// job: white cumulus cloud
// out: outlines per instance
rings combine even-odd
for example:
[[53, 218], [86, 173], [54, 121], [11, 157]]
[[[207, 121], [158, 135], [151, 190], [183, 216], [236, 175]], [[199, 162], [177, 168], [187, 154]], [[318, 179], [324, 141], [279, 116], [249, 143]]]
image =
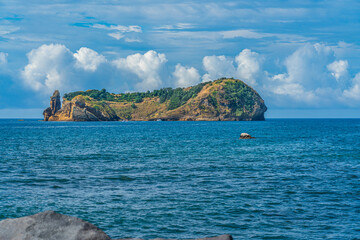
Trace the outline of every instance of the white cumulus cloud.
[[76, 89], [103, 88], [117, 89], [119, 91], [130, 90], [152, 90], [158, 88], [163, 87], [163, 78], [170, 78], [170, 76], [164, 76], [165, 65], [167, 61], [165, 54], [158, 53], [152, 50], [142, 54], [138, 53], [130, 55], [125, 58], [121, 58], [114, 61], [110, 61], [104, 56], [89, 48], [83, 47], [73, 53], [66, 46], [59, 44], [45, 44], [33, 50], [28, 53], [28, 63], [21, 72], [21, 76], [24, 84], [33, 90], [44, 94], [48, 94], [59, 88], [60, 92], [68, 91], [72, 91]]
[[43, 45], [36, 49], [34, 49], [30, 52], [27, 55], [29, 62], [25, 67], [22, 72], [22, 76], [25, 84], [34, 90], [39, 91], [44, 91], [49, 93], [55, 89], [62, 89], [66, 84], [69, 78], [69, 73], [71, 73], [71, 69], [69, 69], [69, 64], [73, 63], [73, 56], [71, 52], [64, 45], [58, 44], [50, 44], [48, 45]]
[[[323, 44], [317, 44], [306, 44], [298, 49], [288, 57], [286, 59], [284, 64], [288, 72], [273, 76], [271, 80], [267, 84], [269, 90], [276, 95], [282, 95], [299, 102], [304, 102], [310, 104], [318, 104], [320, 103], [315, 101], [319, 100], [322, 95], [328, 95], [333, 92], [332, 87], [334, 83], [329, 72], [327, 67], [335, 58], [332, 48]], [[285, 98], [281, 101], [286, 105], [286, 100]]]
[[60, 90], [60, 92], [72, 91], [77, 89], [102, 88], [108, 86], [110, 79], [117, 77], [114, 68], [111, 69], [110, 65], [104, 56], [91, 49], [84, 47], [80, 48], [75, 54], [65, 46], [60, 44], [44, 44], [38, 48], [34, 49], [27, 54], [28, 59], [28, 63], [21, 72], [21, 77], [24, 84], [26, 86], [33, 90], [45, 95], [52, 93], [56, 89]]
[[327, 64], [327, 69], [330, 71], [332, 76], [334, 76], [337, 81], [341, 78], [344, 77], [346, 77], [348, 73], [348, 61], [344, 60], [338, 60], [340, 61], [335, 61], [328, 65]]
[[350, 104], [353, 105], [352, 102], [354, 100], [359, 101], [360, 99], [360, 73], [357, 73], [355, 77], [352, 80], [353, 86], [352, 84], [351, 88], [344, 90], [343, 94], [344, 95], [342, 96], [351, 101]]
[[[289, 100], [294, 100], [300, 102], [305, 102], [309, 103], [315, 100], [316, 100], [316, 96], [313, 91], [309, 91], [305, 90], [303, 86], [301, 84], [295, 83], [286, 83], [273, 87], [275, 86], [267, 85], [268, 89], [266, 90], [271, 90], [273, 94], [290, 97], [291, 99]], [[289, 101], [282, 99], [283, 103], [281, 104], [287, 105]]]
[[310, 44], [306, 44], [302, 47], [298, 49], [286, 59], [285, 64], [288, 71], [289, 77], [288, 81], [293, 82], [302, 83], [305, 88], [312, 89], [329, 85], [329, 75], [326, 69], [327, 64], [334, 59], [334, 52], [330, 47], [323, 44], [317, 44], [312, 45]]
[[164, 65], [167, 61], [165, 54], [158, 53], [152, 50], [151, 50], [143, 54], [139, 53], [127, 56], [126, 58], [122, 58], [118, 59], [113, 62], [116, 67], [121, 70], [125, 70], [135, 74], [141, 81], [135, 84], [138, 90], [150, 90], [158, 88], [162, 85], [161, 72]]
[[233, 64], [233, 61], [228, 59], [224, 56], [205, 56], [203, 59], [203, 66], [207, 73], [203, 75], [203, 82], [212, 81], [222, 77], [234, 77], [236, 73], [235, 68]]
[[207, 73], [203, 75], [203, 82], [215, 80], [222, 77], [232, 77], [237, 78], [251, 85], [256, 85], [259, 79], [262, 74], [261, 67], [261, 57], [258, 53], [254, 52], [249, 49], [243, 49], [235, 58], [235, 62], [231, 59], [224, 56], [205, 56], [203, 59], [203, 64], [204, 68]]
[[242, 80], [251, 85], [255, 85], [257, 84], [256, 80], [260, 73], [260, 57], [258, 53], [254, 52], [249, 49], [245, 49], [241, 51], [237, 57], [236, 55], [235, 61], [237, 64], [236, 77]]
[[[249, 49], [244, 49], [237, 55], [233, 57], [217, 56], [205, 56], [202, 61], [204, 70], [201, 76], [198, 70], [191, 66], [185, 66], [179, 63], [175, 66], [175, 70], [171, 73], [167, 72], [167, 58], [164, 54], [151, 50], [143, 54], [139, 53], [132, 54], [112, 61], [92, 49], [83, 47], [73, 53], [66, 46], [59, 44], [50, 44], [41, 46], [28, 53], [28, 63], [21, 72], [22, 79], [25, 85], [36, 91], [48, 94], [57, 89], [63, 92], [77, 89], [102, 88], [111, 89], [117, 92], [129, 90], [144, 91], [157, 89], [163, 87], [184, 87], [195, 85], [201, 81], [205, 82], [215, 80], [222, 77], [232, 77], [240, 79], [252, 86], [259, 92], [270, 106], [291, 107], [310, 107], [357, 105], [360, 99], [360, 72], [352, 79], [348, 61], [337, 59], [333, 48], [324, 44], [304, 44], [283, 60], [285, 70], [277, 74], [272, 74], [263, 70], [263, 63], [266, 59], [261, 55]], [[0, 53], [0, 63], [7, 63], [7, 57], [6, 53]]]
[[178, 87], [186, 87], [195, 85], [199, 83], [201, 77], [196, 68], [192, 67], [185, 67], [180, 64], [177, 64], [174, 73], [173, 71], [173, 75], [175, 79], [175, 86]]
[[95, 51], [91, 49], [85, 47], [81, 47], [74, 55], [74, 57], [76, 60], [75, 66], [82, 69], [93, 72], [97, 70], [98, 66], [102, 63], [106, 62], [106, 58]]

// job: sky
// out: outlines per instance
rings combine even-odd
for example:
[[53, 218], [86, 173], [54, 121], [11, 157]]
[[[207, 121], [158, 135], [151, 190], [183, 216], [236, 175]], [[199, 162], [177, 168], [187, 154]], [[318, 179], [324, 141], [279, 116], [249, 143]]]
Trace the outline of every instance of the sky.
[[89, 0], [67, 1], [36, 1], [0, 0], [0, 118], [42, 118], [42, 110], [49, 106], [50, 95], [58, 88], [61, 94], [73, 91], [104, 88], [113, 93], [154, 90], [164, 87], [185, 87], [224, 77], [233, 77], [242, 80], [251, 86], [262, 96], [268, 108], [265, 118], [360, 118], [360, 0], [311, 1], [307, 0], [279, 1], [231, 1], [144, 0], [120, 1], [116, 0], [102, 1]]

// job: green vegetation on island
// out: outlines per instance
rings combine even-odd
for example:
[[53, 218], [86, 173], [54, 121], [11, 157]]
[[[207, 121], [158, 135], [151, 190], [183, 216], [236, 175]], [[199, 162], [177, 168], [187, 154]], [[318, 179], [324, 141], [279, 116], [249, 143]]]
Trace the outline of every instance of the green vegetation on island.
[[75, 97], [80, 95], [83, 96], [88, 96], [93, 99], [97, 101], [127, 102], [141, 103], [144, 98], [151, 98], [158, 97], [161, 104], [169, 100], [168, 111], [179, 107], [187, 102], [191, 98], [196, 97], [206, 83], [201, 83], [186, 90], [183, 88], [178, 88], [174, 89], [170, 88], [163, 88], [158, 90], [143, 92], [124, 93], [116, 94], [107, 92], [106, 89], [98, 90], [94, 90], [80, 91], [69, 93], [64, 94], [63, 98], [68, 101], [70, 101]]

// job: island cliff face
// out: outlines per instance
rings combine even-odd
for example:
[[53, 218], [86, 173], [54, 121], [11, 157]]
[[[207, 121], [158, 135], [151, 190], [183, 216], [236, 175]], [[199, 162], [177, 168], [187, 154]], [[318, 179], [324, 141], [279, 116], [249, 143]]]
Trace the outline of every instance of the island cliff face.
[[178, 120], [183, 121], [243, 121], [264, 120], [264, 114], [267, 109], [263, 100], [257, 92], [240, 80], [223, 78], [212, 82], [202, 83], [192, 87], [173, 89], [169, 88], [139, 93], [135, 93], [115, 94], [109, 93], [104, 89], [100, 91], [94, 90], [82, 91], [65, 94], [63, 98], [63, 105], [61, 108], [60, 97], [60, 93], [56, 90], [50, 98], [50, 107], [44, 111], [44, 121], [115, 121], [124, 120], [141, 121], [170, 120], [174, 121]]
[[104, 109], [105, 107], [101, 111], [86, 104], [85, 99], [80, 96], [75, 98], [71, 101], [63, 101], [63, 107], [61, 107], [59, 91], [57, 89], [50, 98], [50, 107], [44, 110], [43, 114], [45, 121], [116, 121], [120, 119], [111, 108]]

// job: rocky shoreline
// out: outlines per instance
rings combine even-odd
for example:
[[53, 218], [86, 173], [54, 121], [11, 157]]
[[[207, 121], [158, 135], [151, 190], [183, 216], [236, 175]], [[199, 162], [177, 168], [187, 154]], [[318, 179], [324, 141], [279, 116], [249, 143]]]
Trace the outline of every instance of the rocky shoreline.
[[[74, 217], [65, 215], [52, 211], [46, 211], [34, 215], [11, 219], [7, 219], [0, 221], [0, 239], [3, 240], [126, 240], [144, 240], [139, 238], [135, 238], [113, 239], [100, 229], [94, 225], [81, 219]], [[232, 236], [225, 234], [220, 236], [201, 238], [195, 240], [233, 240]], [[157, 238], [153, 240], [167, 240], [162, 238]], [[177, 240], [175, 239], [167, 239], [170, 240]]]

